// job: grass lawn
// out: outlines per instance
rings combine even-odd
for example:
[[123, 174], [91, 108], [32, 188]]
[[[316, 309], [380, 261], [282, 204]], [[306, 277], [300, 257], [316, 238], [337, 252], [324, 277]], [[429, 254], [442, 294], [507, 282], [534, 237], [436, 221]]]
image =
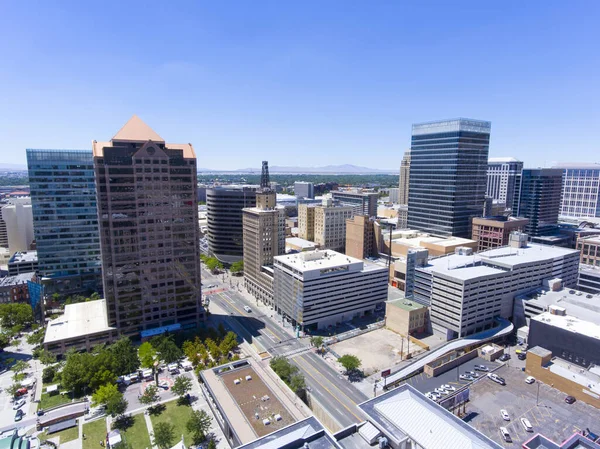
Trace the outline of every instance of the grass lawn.
[[67, 395], [59, 394], [50, 395], [46, 393], [42, 393], [39, 408], [45, 409], [56, 406], [64, 404], [71, 402], [71, 398]]
[[107, 430], [106, 429], [106, 421], [105, 417], [100, 419], [83, 425], [83, 433], [85, 434], [85, 438], [83, 441], [83, 449], [98, 449], [100, 441], [105, 439]]
[[148, 433], [148, 429], [143, 414], [139, 414], [132, 417], [133, 421], [133, 424], [125, 430], [121, 432], [125, 440], [134, 448], [151, 448], [150, 438]]
[[[60, 437], [59, 443], [62, 445], [63, 443], [77, 439], [79, 436], [79, 425], [77, 425], [74, 427], [57, 432], [48, 435], [48, 434], [44, 433], [40, 435], [40, 440], [47, 440], [45, 439]], [[98, 440], [97, 444], [100, 441]]]
[[159, 416], [151, 416], [151, 420], [154, 427], [158, 422], [167, 422], [174, 426], [175, 440], [171, 443], [174, 444], [180, 440], [182, 433], [184, 436], [184, 441], [186, 446], [192, 445], [192, 439], [191, 435], [186, 428], [186, 424], [190, 417], [192, 412], [191, 406], [185, 405], [177, 406], [177, 400], [175, 400], [165, 404], [166, 408]]

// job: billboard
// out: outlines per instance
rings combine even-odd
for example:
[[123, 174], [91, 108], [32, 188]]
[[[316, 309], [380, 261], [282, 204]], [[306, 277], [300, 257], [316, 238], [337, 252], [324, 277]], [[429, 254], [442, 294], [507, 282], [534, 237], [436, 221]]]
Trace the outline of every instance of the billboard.
[[439, 405], [448, 410], [451, 410], [463, 404], [464, 403], [469, 401], [469, 396], [470, 390], [467, 388], [450, 397], [446, 398], [439, 402]]
[[391, 373], [391, 369], [388, 369], [381, 372], [381, 377], [384, 378], [388, 377]]

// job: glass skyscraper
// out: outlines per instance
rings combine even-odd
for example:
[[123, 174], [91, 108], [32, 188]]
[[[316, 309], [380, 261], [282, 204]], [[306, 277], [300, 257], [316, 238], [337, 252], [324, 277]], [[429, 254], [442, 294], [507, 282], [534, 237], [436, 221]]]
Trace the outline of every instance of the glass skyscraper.
[[482, 215], [485, 199], [491, 122], [468, 119], [454, 119], [417, 124], [412, 125], [411, 160], [409, 182], [408, 217], [408, 228], [414, 229], [441, 236], [453, 236], [469, 238], [471, 230], [471, 218]]
[[75, 291], [86, 292], [102, 290], [100, 245], [92, 153], [88, 150], [61, 150], [27, 149], [28, 174], [30, 183], [34, 230], [39, 266], [39, 273], [43, 277], [51, 278], [55, 281], [53, 290], [71, 293]]
[[548, 235], [552, 234], [558, 230], [558, 219], [560, 210], [563, 181], [563, 169], [555, 169], [523, 169], [521, 183], [518, 216], [528, 218], [529, 222], [525, 227], [525, 232], [534, 237]]

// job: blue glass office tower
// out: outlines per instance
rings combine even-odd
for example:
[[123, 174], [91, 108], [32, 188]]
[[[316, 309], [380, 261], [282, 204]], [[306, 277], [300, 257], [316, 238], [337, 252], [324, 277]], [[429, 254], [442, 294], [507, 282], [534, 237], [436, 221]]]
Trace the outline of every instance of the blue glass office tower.
[[412, 128], [411, 160], [409, 182], [408, 217], [408, 227], [435, 235], [444, 236], [470, 237], [472, 217], [482, 216], [486, 191], [488, 157], [491, 123], [483, 120], [457, 119], [414, 124]]
[[88, 150], [61, 150], [27, 149], [27, 157], [33, 216], [34, 233], [38, 255], [39, 273], [42, 277], [51, 279], [52, 288], [46, 294], [56, 291], [66, 293], [102, 291], [100, 244], [92, 152]]

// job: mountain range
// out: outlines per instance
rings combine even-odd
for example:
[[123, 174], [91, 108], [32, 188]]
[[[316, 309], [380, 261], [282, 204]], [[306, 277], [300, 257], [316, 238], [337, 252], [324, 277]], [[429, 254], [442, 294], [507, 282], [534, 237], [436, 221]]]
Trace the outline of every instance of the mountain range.
[[[376, 169], [348, 164], [341, 165], [330, 165], [318, 167], [277, 166], [270, 166], [268, 171], [272, 174], [278, 173], [279, 174], [391, 174], [395, 174], [397, 170], [386, 170]], [[260, 173], [262, 168], [247, 168], [232, 170], [214, 170], [206, 168], [198, 168], [197, 171], [203, 173]]]

